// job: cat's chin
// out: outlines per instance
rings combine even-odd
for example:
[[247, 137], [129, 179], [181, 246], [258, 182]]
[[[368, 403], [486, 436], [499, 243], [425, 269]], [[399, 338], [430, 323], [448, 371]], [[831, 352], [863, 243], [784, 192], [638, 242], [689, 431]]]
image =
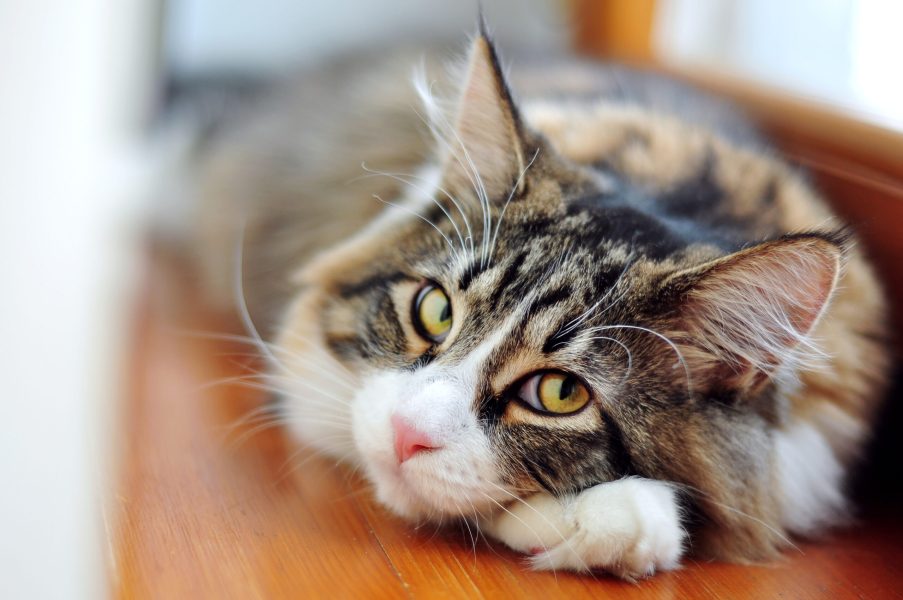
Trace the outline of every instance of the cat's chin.
[[421, 495], [413, 491], [410, 485], [406, 483], [400, 473], [375, 472], [373, 468], [367, 468], [368, 477], [374, 488], [376, 497], [378, 501], [396, 515], [407, 520], [418, 522], [428, 520], [437, 513], [434, 509], [422, 499]]
[[[434, 457], [423, 456], [402, 464], [381, 464], [368, 460], [364, 461], [367, 475], [374, 488], [377, 499], [396, 515], [411, 521], [438, 521], [464, 516], [468, 517], [491, 512], [503, 498], [497, 498], [499, 491], [495, 486], [482, 481], [463, 465], [454, 468], [443, 461], [432, 461]], [[420, 464], [414, 464], [418, 459], [423, 459]]]

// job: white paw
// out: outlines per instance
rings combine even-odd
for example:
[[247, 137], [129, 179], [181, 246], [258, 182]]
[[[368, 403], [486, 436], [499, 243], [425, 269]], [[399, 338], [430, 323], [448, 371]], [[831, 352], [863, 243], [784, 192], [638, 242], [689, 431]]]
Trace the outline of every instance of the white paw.
[[555, 498], [548, 494], [538, 494], [508, 507], [510, 512], [501, 514], [488, 528], [491, 533], [511, 548], [531, 555], [530, 562], [532, 567], [539, 570], [562, 570], [587, 571], [600, 568], [626, 579], [636, 579], [651, 575], [657, 571], [676, 568], [683, 551], [683, 544], [686, 534], [680, 524], [678, 507], [673, 489], [661, 482], [636, 478], [629, 478], [596, 486], [573, 496]]

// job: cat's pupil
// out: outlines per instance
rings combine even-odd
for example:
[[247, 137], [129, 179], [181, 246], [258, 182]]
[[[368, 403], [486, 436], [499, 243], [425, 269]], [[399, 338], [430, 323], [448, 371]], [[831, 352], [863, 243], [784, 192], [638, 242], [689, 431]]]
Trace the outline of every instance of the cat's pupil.
[[451, 307], [450, 303], [446, 302], [443, 307], [440, 316], [439, 321], [443, 323], [451, 318]]
[[559, 393], [559, 398], [564, 399], [568, 398], [572, 394], [574, 387], [574, 382], [572, 377], [566, 377], [562, 382], [560, 386]]

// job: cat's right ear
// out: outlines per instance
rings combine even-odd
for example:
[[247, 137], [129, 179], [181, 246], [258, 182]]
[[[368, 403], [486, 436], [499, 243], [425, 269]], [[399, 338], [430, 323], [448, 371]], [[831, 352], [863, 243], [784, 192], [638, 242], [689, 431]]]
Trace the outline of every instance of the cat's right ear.
[[435, 125], [441, 146], [443, 177], [445, 186], [460, 193], [473, 192], [479, 197], [484, 190], [488, 200], [507, 197], [517, 185], [522, 185], [521, 176], [525, 167], [522, 124], [500, 65], [495, 47], [482, 26], [480, 32], [474, 40], [469, 53], [467, 68], [451, 128]]
[[849, 238], [845, 233], [833, 234], [799, 234], [760, 244], [693, 269], [677, 273], [665, 284], [678, 292], [677, 332], [672, 332], [694, 377], [697, 388], [717, 387], [741, 392], [754, 391], [781, 365], [817, 351], [809, 335], [831, 299], [838, 280]]

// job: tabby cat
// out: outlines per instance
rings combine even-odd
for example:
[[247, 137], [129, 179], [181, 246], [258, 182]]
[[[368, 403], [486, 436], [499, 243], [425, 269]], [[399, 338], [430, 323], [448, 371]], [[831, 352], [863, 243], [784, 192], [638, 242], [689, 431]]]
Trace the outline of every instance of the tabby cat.
[[[413, 86], [407, 84], [417, 56], [405, 50], [340, 62], [276, 93], [218, 137], [200, 172], [202, 269], [213, 293], [231, 297], [235, 284], [250, 328], [263, 334], [282, 420], [299, 442], [363, 468], [381, 504], [409, 521], [466, 519], [527, 558], [536, 569], [604, 570], [629, 579], [676, 567], [685, 553], [734, 561], [760, 561], [775, 556], [791, 537], [817, 534], [849, 514], [844, 485], [868, 437], [885, 383], [889, 352], [880, 338], [886, 313], [882, 290], [854, 240], [804, 178], [782, 161], [744, 120], [721, 102], [658, 78], [569, 58], [522, 62], [507, 76], [489, 38], [481, 30], [448, 93], [426, 75], [434, 71], [432, 54], [421, 65]], [[243, 250], [241, 277], [233, 278], [236, 244]]]

